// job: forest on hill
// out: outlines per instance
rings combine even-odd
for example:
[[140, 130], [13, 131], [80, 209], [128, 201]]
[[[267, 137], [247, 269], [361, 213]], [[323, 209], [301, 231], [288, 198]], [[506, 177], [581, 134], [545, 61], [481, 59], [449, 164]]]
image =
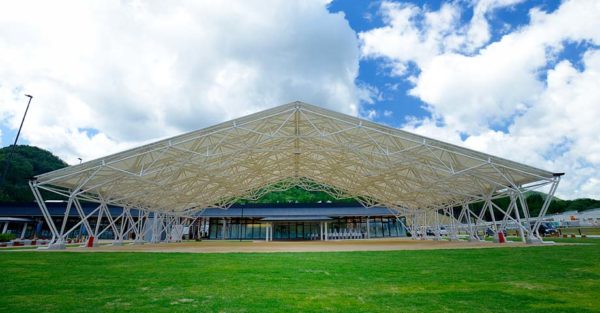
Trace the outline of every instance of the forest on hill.
[[[28, 181], [37, 175], [65, 167], [68, 164], [48, 151], [34, 146], [22, 145], [17, 145], [13, 154], [10, 160], [10, 164], [6, 176], [1, 183], [0, 192], [0, 202], [33, 202], [33, 195], [28, 183]], [[6, 164], [6, 157], [10, 154], [11, 146], [0, 148], [0, 175], [3, 175]]]
[[[34, 146], [18, 145], [11, 159], [9, 169], [0, 190], [0, 202], [33, 202], [33, 197], [27, 181], [39, 174], [66, 167], [67, 163], [48, 151]], [[314, 191], [307, 191], [297, 186], [284, 191], [271, 192], [256, 200], [239, 200], [237, 204], [284, 204], [297, 203], [308, 204], [325, 203], [358, 205], [357, 201], [351, 198], [345, 199], [336, 199], [324, 192]], [[588, 199], [564, 200], [555, 198], [550, 205], [547, 213], [557, 213], [574, 210], [583, 211], [600, 207], [600, 200]], [[528, 206], [533, 217], [538, 214], [543, 204], [546, 194], [533, 192], [528, 194], [527, 199]], [[0, 170], [4, 171], [5, 161], [11, 147], [0, 148]], [[502, 207], [508, 207], [508, 198], [494, 200]], [[475, 211], [480, 210], [481, 204], [475, 204]]]

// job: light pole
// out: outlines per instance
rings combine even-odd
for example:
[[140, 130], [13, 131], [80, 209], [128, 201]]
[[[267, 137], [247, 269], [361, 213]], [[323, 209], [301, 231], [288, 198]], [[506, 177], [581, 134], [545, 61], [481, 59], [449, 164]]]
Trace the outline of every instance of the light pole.
[[4, 187], [4, 183], [10, 164], [10, 160], [15, 151], [16, 147], [24, 122], [26, 116], [31, 102], [33, 97], [31, 95], [25, 94], [25, 96], [29, 98], [29, 100], [24, 114], [19, 128], [13, 145], [8, 155], [5, 159], [5, 165], [2, 177], [0, 179], [0, 186]]

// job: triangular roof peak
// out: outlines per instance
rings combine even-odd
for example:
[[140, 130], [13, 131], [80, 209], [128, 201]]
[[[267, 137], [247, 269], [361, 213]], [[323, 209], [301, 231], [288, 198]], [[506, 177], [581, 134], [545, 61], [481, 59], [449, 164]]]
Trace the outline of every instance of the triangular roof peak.
[[51, 188], [77, 190], [93, 199], [100, 199], [112, 204], [166, 211], [185, 211], [208, 207], [227, 207], [240, 198], [257, 196], [256, 192], [272, 185], [288, 185], [299, 184], [307, 188], [327, 188], [357, 197], [367, 206], [380, 205], [396, 208], [427, 209], [456, 204], [524, 185], [551, 182], [554, 173], [408, 132], [299, 101], [294, 101], [283, 105], [87, 162], [38, 176], [36, 185]]

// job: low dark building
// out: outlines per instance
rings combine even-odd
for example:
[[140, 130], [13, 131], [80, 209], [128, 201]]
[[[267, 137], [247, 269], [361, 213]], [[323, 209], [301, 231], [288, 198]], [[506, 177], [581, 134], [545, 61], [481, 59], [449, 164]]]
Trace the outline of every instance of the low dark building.
[[220, 209], [207, 209], [197, 215], [206, 219], [202, 229], [206, 238], [213, 239], [266, 239], [268, 227], [272, 227], [272, 240], [322, 240], [326, 236], [332, 239], [348, 239], [394, 237], [406, 236], [406, 231], [403, 225], [403, 221], [399, 220], [386, 208], [365, 208], [361, 206], [356, 206], [325, 204], [304, 205], [300, 204], [293, 204], [289, 205], [243, 205], [232, 207], [226, 210]]
[[[265, 240], [270, 228], [272, 240], [310, 240], [396, 237], [407, 236], [403, 220], [399, 220], [387, 208], [365, 208], [361, 206], [354, 206], [330, 204], [315, 204], [311, 205], [293, 204], [275, 205], [241, 205], [225, 209], [207, 209], [197, 214], [197, 219], [189, 228], [189, 238]], [[50, 238], [51, 234], [37, 203], [13, 204], [0, 204], [0, 221], [3, 232], [12, 232], [19, 238]], [[65, 203], [45, 203], [56, 226], [63, 224]], [[69, 212], [66, 227], [70, 228], [80, 222], [77, 210], [73, 209]], [[71, 233], [69, 237], [87, 236], [82, 223], [79, 228]], [[122, 207], [109, 207], [111, 215], [114, 219], [122, 213]], [[85, 204], [81, 206], [86, 215], [94, 211], [96, 204]], [[114, 234], [110, 228], [98, 239], [112, 239]], [[104, 228], [110, 223], [107, 217], [101, 217], [99, 227]], [[95, 223], [99, 216], [94, 213], [90, 219], [91, 223]], [[136, 212], [132, 209], [132, 215], [137, 216]]]

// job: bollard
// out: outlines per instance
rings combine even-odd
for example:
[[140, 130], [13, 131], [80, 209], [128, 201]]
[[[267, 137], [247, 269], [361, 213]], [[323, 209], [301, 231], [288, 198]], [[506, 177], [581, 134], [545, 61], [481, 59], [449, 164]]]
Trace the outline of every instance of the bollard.
[[506, 241], [505, 237], [503, 232], [498, 232], [498, 243], [505, 243]]
[[90, 248], [94, 247], [94, 237], [92, 236], [90, 236], [87, 243], [86, 247]]

